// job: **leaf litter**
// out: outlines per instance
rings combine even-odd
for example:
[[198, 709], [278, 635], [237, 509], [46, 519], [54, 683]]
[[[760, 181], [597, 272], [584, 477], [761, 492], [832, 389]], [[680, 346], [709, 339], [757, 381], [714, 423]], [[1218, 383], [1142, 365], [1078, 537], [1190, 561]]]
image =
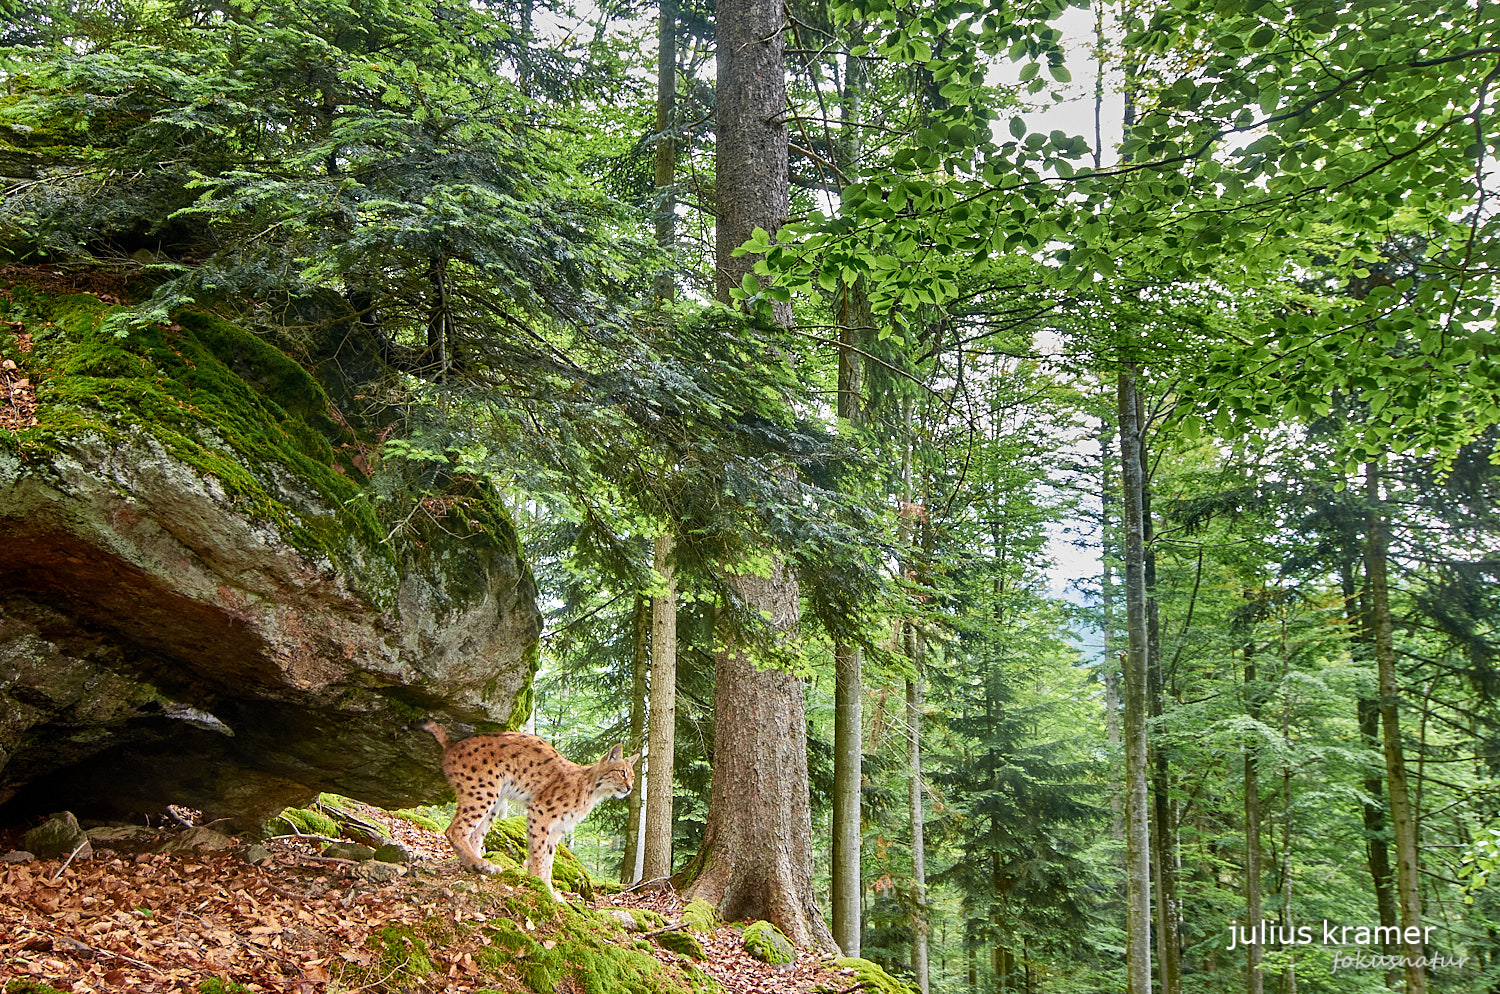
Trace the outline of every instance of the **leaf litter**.
[[[474, 957], [486, 942], [477, 926], [504, 914], [502, 889], [460, 869], [442, 835], [360, 804], [362, 817], [380, 822], [413, 856], [391, 881], [379, 882], [360, 876], [358, 863], [321, 857], [310, 838], [280, 837], [263, 842], [272, 859], [253, 866], [236, 850], [174, 854], [122, 849], [156, 849], [176, 834], [168, 831], [64, 864], [62, 859], [0, 864], [0, 991], [14, 978], [35, 979], [69, 994], [196, 992], [210, 978], [240, 984], [253, 994], [332, 994], [362, 990], [377, 994], [400, 990], [416, 994], [471, 994], [479, 990], [530, 990], [513, 979], [478, 970]], [[696, 964], [732, 994], [788, 994], [852, 990], [860, 986], [848, 971], [834, 969], [827, 959], [804, 951], [790, 968], [774, 968], [748, 957], [735, 927], [722, 924], [712, 935], [699, 935], [709, 959]], [[429, 944], [433, 971], [395, 986], [382, 982], [377, 934], [392, 927], [431, 928], [435, 916], [451, 931], [452, 941]], [[677, 923], [683, 903], [668, 890], [602, 896], [593, 906], [652, 909]], [[686, 957], [652, 944], [652, 954], [663, 963], [686, 964]], [[13, 831], [0, 834], [0, 841], [17, 841]]]

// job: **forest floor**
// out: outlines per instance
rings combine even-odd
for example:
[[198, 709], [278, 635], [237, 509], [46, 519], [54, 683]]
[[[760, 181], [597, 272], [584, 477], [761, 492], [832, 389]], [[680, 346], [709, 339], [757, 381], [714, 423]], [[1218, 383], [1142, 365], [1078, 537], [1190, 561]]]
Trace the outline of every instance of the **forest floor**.
[[[530, 991], [521, 969], [511, 976], [483, 954], [493, 934], [483, 926], [505, 913], [506, 882], [462, 872], [443, 836], [363, 805], [361, 817], [381, 823], [413, 858], [383, 882], [352, 861], [321, 857], [307, 840], [281, 837], [263, 843], [272, 858], [254, 866], [237, 849], [174, 854], [154, 851], [162, 844], [123, 844], [68, 863], [60, 859], [0, 864], [0, 991], [113, 992], [223, 994], [331, 994], [358, 990], [378, 994], [471, 994], [478, 991]], [[851, 971], [834, 968], [828, 959], [803, 951], [794, 967], [776, 969], [747, 956], [736, 928], [722, 924], [713, 933], [696, 935], [709, 955], [695, 965], [733, 994], [785, 994], [852, 991], [866, 987]], [[679, 923], [683, 905], [671, 891], [648, 890], [633, 894], [600, 894], [590, 907], [644, 908]], [[649, 946], [651, 955], [667, 967], [683, 970], [690, 958], [620, 933], [621, 950]], [[525, 918], [524, 927], [548, 950], [547, 923]], [[19, 830], [0, 831], [0, 855], [20, 845]], [[586, 989], [577, 979], [564, 975], [554, 988], [559, 994]]]

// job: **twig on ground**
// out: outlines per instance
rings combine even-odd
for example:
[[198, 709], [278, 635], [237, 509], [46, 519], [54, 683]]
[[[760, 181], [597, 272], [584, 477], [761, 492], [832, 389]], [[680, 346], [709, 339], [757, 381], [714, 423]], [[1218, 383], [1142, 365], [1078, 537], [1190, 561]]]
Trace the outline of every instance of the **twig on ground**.
[[59, 868], [55, 875], [51, 879], [53, 883], [59, 880], [64, 872], [82, 849], [90, 843], [86, 835], [74, 848], [67, 858]]

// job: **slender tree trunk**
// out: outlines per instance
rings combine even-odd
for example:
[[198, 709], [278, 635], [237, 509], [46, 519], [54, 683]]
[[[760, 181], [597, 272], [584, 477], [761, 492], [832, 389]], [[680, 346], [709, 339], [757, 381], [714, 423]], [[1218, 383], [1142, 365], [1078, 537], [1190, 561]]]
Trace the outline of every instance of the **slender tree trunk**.
[[[835, 638], [834, 789], [832, 803], [831, 903], [833, 937], [847, 956], [859, 957], [862, 943], [861, 897], [862, 891], [862, 661], [860, 647]], [[861, 283], [841, 287], [839, 314], [838, 388], [837, 411], [841, 426], [857, 426], [861, 416], [863, 363], [858, 350], [870, 310]], [[852, 70], [844, 94], [843, 113], [847, 119], [857, 119], [861, 89]]]
[[[1248, 737], [1244, 745], [1244, 794], [1246, 855], [1245, 860], [1245, 926], [1254, 929], [1263, 921], [1261, 849], [1260, 842], [1261, 814], [1257, 735]], [[1253, 718], [1260, 719], [1260, 693], [1253, 645], [1245, 645], [1244, 680], [1246, 711]], [[1259, 942], [1245, 946], [1247, 957], [1247, 994], [1263, 994], [1264, 984], [1262, 969], [1263, 948]]]
[[858, 647], [839, 641], [835, 643], [835, 686], [834, 773], [831, 902], [833, 937], [846, 956], [859, 957], [861, 946], [861, 909], [862, 875], [861, 871], [862, 693], [861, 654]]
[[[650, 602], [643, 596], [637, 596], [633, 618], [632, 643], [632, 686], [629, 737], [626, 751], [633, 754], [641, 752], [646, 741], [647, 682], [650, 634]], [[621, 882], [628, 885], [639, 881], [640, 853], [639, 843], [642, 829], [642, 811], [641, 796], [646, 784], [646, 776], [643, 769], [637, 776], [638, 788], [627, 797], [627, 821], [624, 850], [620, 873]]]
[[[1380, 924], [1387, 929], [1396, 926], [1397, 918], [1389, 853], [1384, 797], [1384, 778], [1372, 769], [1363, 779], [1362, 786], [1367, 799], [1361, 806], [1366, 848], [1366, 859], [1375, 893]], [[1351, 654], [1358, 660], [1371, 660], [1369, 605], [1363, 604], [1356, 582], [1353, 562], [1346, 558], [1341, 564], [1341, 583], [1345, 604], [1345, 619], [1350, 632]], [[1356, 716], [1364, 744], [1373, 753], [1381, 753], [1380, 709], [1378, 700], [1361, 693], [1356, 703]], [[1399, 975], [1397, 971], [1386, 971], [1387, 987], [1396, 987]], [[1392, 955], [1395, 948], [1382, 935], [1382, 955]], [[1363, 600], [1369, 600], [1367, 591]]]
[[[1176, 840], [1174, 807], [1171, 800], [1168, 758], [1160, 746], [1154, 743], [1151, 750], [1152, 848], [1151, 864], [1155, 887], [1156, 937], [1162, 994], [1181, 994], [1181, 954], [1175, 858]], [[1143, 568], [1146, 591], [1147, 647], [1147, 671], [1151, 719], [1161, 718], [1165, 712], [1165, 678], [1161, 645], [1154, 545], [1154, 525], [1151, 509], [1148, 450], [1144, 440], [1144, 403], [1137, 392], [1137, 430], [1141, 437], [1138, 447], [1141, 470], [1141, 511], [1144, 557]]]
[[669, 534], [660, 534], [653, 541], [653, 566], [665, 585], [665, 593], [652, 599], [651, 622], [651, 668], [648, 760], [652, 787], [647, 796], [645, 816], [645, 851], [641, 870], [643, 880], [670, 876], [672, 869], [672, 842], [674, 789], [676, 657], [677, 652], [675, 575], [670, 559], [674, 542]]
[[1143, 513], [1144, 482], [1141, 463], [1136, 370], [1128, 366], [1118, 374], [1118, 401], [1122, 480], [1122, 495], [1128, 647], [1124, 659], [1122, 731], [1125, 753], [1126, 919], [1127, 994], [1151, 994], [1151, 887], [1147, 720], [1149, 705], [1147, 665], [1148, 644]]
[[[1103, 646], [1102, 664], [1105, 699], [1105, 717], [1107, 741], [1113, 754], [1121, 748], [1120, 701], [1120, 668], [1115, 636], [1116, 594], [1114, 521], [1115, 487], [1114, 471], [1115, 429], [1107, 416], [1101, 416], [1099, 439], [1100, 450], [1101, 546], [1101, 623]], [[1120, 841], [1124, 840], [1123, 795], [1118, 791], [1111, 791], [1111, 837]]]
[[[756, 667], [745, 648], [726, 631], [716, 659], [714, 776], [702, 848], [684, 876], [691, 880], [683, 896], [708, 899], [726, 919], [765, 919], [779, 926], [794, 943], [833, 952], [837, 947], [814, 900], [810, 805], [803, 684], [795, 674]], [[719, 0], [716, 11], [716, 296], [724, 303], [757, 259], [751, 253], [736, 258], [732, 253], [759, 227], [774, 234], [789, 214], [783, 5], [775, 0]], [[778, 558], [767, 576], [739, 575], [731, 580], [745, 606], [770, 616], [773, 628], [791, 637], [798, 626], [797, 581]], [[790, 305], [777, 304], [772, 313], [778, 324], [791, 325]]]
[[[1398, 712], [1399, 697], [1388, 586], [1388, 527], [1381, 498], [1379, 469], [1374, 462], [1366, 463], [1366, 484], [1369, 513], [1366, 566], [1371, 605], [1371, 631], [1379, 678], [1381, 723], [1397, 863], [1396, 886], [1403, 935], [1420, 934], [1421, 914], [1417, 840], [1407, 783]], [[1421, 964], [1424, 949], [1421, 942], [1403, 942], [1406, 994], [1425, 994], [1425, 972]]]
[[[657, 201], [655, 219], [655, 238], [658, 246], [669, 250], [675, 241], [676, 198], [674, 194], [677, 151], [675, 138], [671, 133], [675, 126], [675, 104], [677, 57], [677, 0], [660, 0], [658, 22], [658, 47], [656, 117], [655, 182]], [[675, 282], [671, 267], [657, 276], [656, 292], [659, 301], [666, 302], [675, 297]]]
[[915, 667], [915, 674], [906, 684], [907, 753], [908, 777], [908, 811], [912, 837], [912, 867], [915, 910], [912, 922], [912, 949], [911, 964], [921, 994], [927, 994], [929, 987], [929, 925], [927, 911], [926, 886], [925, 818], [923, 807], [923, 785], [921, 739], [921, 714], [923, 706], [923, 639], [916, 627], [908, 623], [905, 634], [907, 652]]

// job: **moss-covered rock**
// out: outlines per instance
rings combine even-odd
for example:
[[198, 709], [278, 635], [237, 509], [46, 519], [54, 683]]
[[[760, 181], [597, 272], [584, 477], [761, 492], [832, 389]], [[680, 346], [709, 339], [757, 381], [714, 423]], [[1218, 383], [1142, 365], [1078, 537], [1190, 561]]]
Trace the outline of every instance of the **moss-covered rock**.
[[753, 958], [773, 966], [787, 966], [796, 962], [796, 951], [794, 946], [778, 927], [768, 921], [758, 921], [745, 928], [743, 935], [743, 945], [748, 954]]
[[[528, 843], [524, 815], [495, 820], [485, 840], [485, 847], [488, 858], [504, 869], [525, 868], [528, 860]], [[552, 881], [557, 893], [568, 892], [578, 894], [590, 901], [594, 896], [593, 883], [587, 870], [565, 845], [560, 844], [554, 860]]]
[[893, 977], [877, 964], [869, 960], [851, 957], [841, 957], [834, 960], [835, 967], [850, 974], [861, 988], [874, 994], [916, 994], [916, 988]]
[[723, 988], [699, 970], [678, 971], [662, 964], [648, 953], [623, 943], [619, 928], [606, 914], [555, 904], [555, 917], [546, 920], [548, 930], [530, 929], [509, 919], [495, 919], [486, 933], [491, 943], [476, 956], [476, 961], [485, 971], [517, 978], [527, 989], [543, 994], [570, 989], [595, 994], [718, 994]]
[[[493, 491], [474, 480], [447, 481], [421, 505], [425, 531], [396, 528], [415, 498], [378, 507], [364, 474], [370, 440], [357, 438], [309, 371], [267, 340], [211, 315], [184, 311], [169, 325], [130, 327], [109, 323], [122, 312], [91, 296], [46, 293], [13, 282], [0, 287], [0, 359], [12, 361], [36, 392], [36, 425], [0, 432], [0, 531], [8, 540], [0, 581], [0, 671], [14, 674], [0, 689], [0, 801], [19, 815], [64, 798], [81, 815], [109, 818], [186, 804], [252, 832], [286, 804], [301, 804], [325, 788], [387, 807], [410, 806], [443, 791], [436, 746], [425, 733], [405, 730], [417, 716], [507, 722], [526, 705], [536, 660], [535, 589], [512, 527]], [[407, 494], [397, 479], [383, 493]]]
[[[339, 838], [339, 826], [334, 820], [316, 809], [288, 807], [280, 812], [277, 819], [289, 825], [296, 833], [334, 838]], [[274, 833], [280, 826], [273, 824], [269, 828]]]
[[702, 960], [707, 957], [707, 953], [699, 939], [689, 931], [681, 930], [672, 930], [657, 934], [654, 938], [658, 945], [665, 949], [691, 958], [695, 960]]

